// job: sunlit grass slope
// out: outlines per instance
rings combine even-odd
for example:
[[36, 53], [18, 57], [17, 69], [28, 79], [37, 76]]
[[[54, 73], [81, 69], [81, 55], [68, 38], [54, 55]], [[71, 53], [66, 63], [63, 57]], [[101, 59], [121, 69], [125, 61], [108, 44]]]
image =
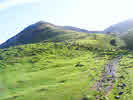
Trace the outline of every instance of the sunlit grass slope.
[[[43, 42], [34, 44], [30, 44], [12, 47], [5, 49], [0, 50], [0, 87], [0, 99], [3, 100], [79, 100], [85, 97], [86, 95], [90, 95], [91, 100], [95, 100], [95, 95], [91, 95], [97, 91], [92, 91], [90, 88], [95, 84], [98, 79], [100, 79], [102, 69], [105, 64], [111, 59], [118, 54], [113, 52], [117, 47], [111, 45], [110, 40], [114, 39], [114, 37], [101, 34], [96, 34], [94, 35], [90, 34], [85, 37], [79, 38], [78, 39], [74, 37], [70, 42], [68, 38], [67, 41], [61, 42]], [[62, 36], [65, 37], [67, 36]]]

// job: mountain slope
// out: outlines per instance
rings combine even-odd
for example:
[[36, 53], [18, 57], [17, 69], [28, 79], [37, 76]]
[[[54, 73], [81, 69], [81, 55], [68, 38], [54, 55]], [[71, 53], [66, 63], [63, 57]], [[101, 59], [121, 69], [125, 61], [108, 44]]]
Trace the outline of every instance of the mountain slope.
[[34, 24], [29, 26], [15, 36], [8, 40], [0, 46], [0, 48], [5, 48], [11, 46], [20, 45], [24, 44], [35, 43], [43, 41], [62, 41], [76, 39], [84, 37], [85, 37], [89, 34], [83, 33], [82, 33], [74, 31], [69, 30], [61, 29], [61, 27], [45, 22], [40, 21], [40, 22]]
[[130, 29], [133, 28], [133, 19], [129, 19], [129, 20], [124, 21], [117, 24], [113, 25], [109, 27], [104, 30], [105, 33], [119, 33], [117, 34], [126, 32]]

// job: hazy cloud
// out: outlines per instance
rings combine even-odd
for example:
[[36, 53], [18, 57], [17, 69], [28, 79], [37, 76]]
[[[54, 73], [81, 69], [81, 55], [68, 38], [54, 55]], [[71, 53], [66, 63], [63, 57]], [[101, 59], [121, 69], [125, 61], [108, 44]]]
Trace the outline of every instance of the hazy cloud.
[[0, 2], [0, 10], [3, 10], [14, 6], [26, 3], [34, 3], [39, 1], [41, 0], [4, 0], [6, 1], [3, 0], [1, 1]]

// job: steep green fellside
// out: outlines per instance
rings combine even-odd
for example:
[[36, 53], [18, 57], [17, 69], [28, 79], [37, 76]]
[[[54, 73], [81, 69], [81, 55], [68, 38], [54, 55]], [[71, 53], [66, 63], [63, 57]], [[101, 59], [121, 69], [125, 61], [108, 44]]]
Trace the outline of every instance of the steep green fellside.
[[[59, 42], [43, 42], [31, 44], [16, 46], [0, 50], [0, 99], [3, 100], [80, 100], [87, 96], [92, 100], [95, 100], [96, 91], [91, 89], [91, 88], [100, 78], [103, 67], [111, 59], [123, 52], [123, 50], [115, 51], [120, 45], [120, 40], [116, 38], [112, 36], [101, 34], [90, 34], [86, 36], [80, 35], [77, 39], [76, 34], [72, 39], [66, 38], [67, 41]], [[117, 39], [117, 46], [112, 46], [109, 41], [113, 39]], [[63, 34], [58, 36], [58, 38], [63, 39], [71, 34]]]
[[30, 26], [29, 26], [15, 36], [11, 38], [7, 41], [1, 45], [0, 44], [0, 48], [6, 48], [12, 46], [27, 44], [38, 43], [43, 41], [47, 42], [45, 41], [56, 42], [60, 42], [68, 40], [70, 41], [83, 38], [88, 37], [89, 34], [80, 32], [73, 31], [69, 30], [65, 30], [58, 27], [54, 25], [47, 23], [43, 22], [39, 22], [34, 24]]
[[[62, 42], [67, 41], [71, 42], [77, 40], [81, 40], [82, 38], [82, 40], [86, 39], [87, 41], [89, 40], [90, 45], [94, 45], [93, 44], [97, 47], [95, 44], [99, 44], [101, 45], [100, 43], [104, 44], [102, 45], [106, 45], [105, 48], [106, 48], [109, 43], [109, 39], [110, 40], [115, 37], [113, 37], [109, 35], [97, 34], [98, 35], [93, 34], [93, 35], [91, 34], [80, 32], [69, 30], [64, 29], [60, 26], [58, 26], [45, 22], [39, 22], [29, 26], [15, 36], [11, 38], [1, 45], [0, 44], [0, 48], [7, 48], [11, 46], [21, 45], [28, 44], [38, 43], [43, 41], [46, 42], [46, 41], [49, 42]], [[104, 43], [106, 38], [107, 42], [108, 43]], [[95, 43], [97, 42], [101, 42], [99, 43]], [[107, 47], [111, 47], [110, 45]], [[98, 41], [96, 40], [99, 39]], [[90, 43], [91, 42], [93, 43]]]

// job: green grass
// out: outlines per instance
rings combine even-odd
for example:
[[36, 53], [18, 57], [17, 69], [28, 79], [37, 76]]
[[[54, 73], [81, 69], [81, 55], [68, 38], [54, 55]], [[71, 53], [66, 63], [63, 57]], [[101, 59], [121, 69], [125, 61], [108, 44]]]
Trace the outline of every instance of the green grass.
[[[108, 52], [103, 51], [99, 50], [92, 50], [92, 51], [80, 46], [74, 45], [72, 44], [74, 43], [68, 43], [66, 46], [65, 44], [60, 42], [60, 43], [53, 44], [55, 43], [47, 43], [31, 44], [8, 48], [9, 49], [0, 50], [1, 54], [0, 67], [1, 71], [0, 72], [1, 79], [0, 77], [1, 83], [1, 94], [2, 92], [1, 99], [4, 100], [30, 100], [28, 99], [35, 100], [66, 100], [70, 99], [71, 100], [75, 100], [80, 99], [87, 95], [91, 96], [90, 97], [90, 98], [94, 98], [93, 91], [95, 94], [95, 91], [89, 90], [96, 82], [100, 77], [101, 75], [102, 68], [104, 64], [108, 63], [108, 60], [111, 59], [112, 55], [107, 55]], [[81, 49], [76, 49], [79, 48]], [[111, 50], [110, 53], [112, 52]]]
[[[78, 32], [70, 34], [63, 34], [49, 39], [53, 40], [58, 38], [63, 40], [63, 42], [43, 42], [34, 44], [30, 44], [12, 47], [6, 49], [0, 50], [0, 88], [0, 94], [1, 92], [0, 99], [3, 100], [59, 100], [80, 100], [85, 97], [89, 98], [91, 100], [95, 100], [96, 91], [90, 88], [100, 79], [103, 67], [111, 59], [123, 52], [122, 50], [114, 51], [121, 45], [119, 39], [112, 36], [108, 36], [103, 34], [81, 34]], [[112, 46], [109, 41], [116, 38], [117, 42], [117, 46]], [[65, 42], [63, 38], [67, 39]]]

